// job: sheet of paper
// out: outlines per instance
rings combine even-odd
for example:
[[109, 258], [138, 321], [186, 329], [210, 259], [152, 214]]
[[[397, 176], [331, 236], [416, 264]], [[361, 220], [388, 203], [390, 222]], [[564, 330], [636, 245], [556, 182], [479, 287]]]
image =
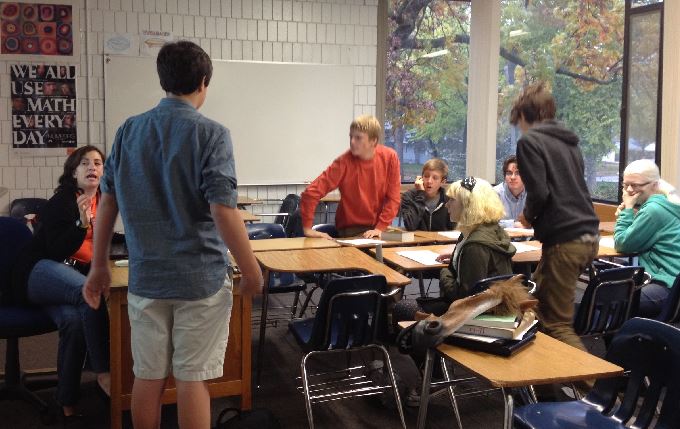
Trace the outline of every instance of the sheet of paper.
[[345, 240], [337, 240], [337, 242], [356, 246], [367, 245], [374, 245], [387, 243], [385, 241], [372, 239], [347, 239]]
[[433, 251], [427, 250], [413, 250], [411, 251], [401, 251], [396, 253], [401, 256], [402, 256], [417, 262], [421, 264], [430, 266], [435, 265], [441, 265], [441, 263], [436, 260], [439, 254]]
[[438, 234], [441, 235], [442, 235], [448, 238], [455, 239], [459, 239], [461, 232], [461, 231], [454, 230], [452, 231], [439, 231]]
[[540, 249], [540, 247], [529, 245], [523, 242], [512, 242], [513, 245], [516, 249], [516, 253], [521, 253], [533, 251]]
[[602, 236], [599, 243], [600, 247], [615, 248], [615, 245], [613, 236]]
[[463, 333], [455, 332], [454, 333], [450, 335], [458, 337], [469, 339], [481, 342], [489, 343], [493, 343], [495, 341], [499, 339], [495, 337], [494, 337], [475, 335]]
[[512, 227], [508, 227], [503, 229], [509, 233], [516, 233], [529, 235], [533, 235], [535, 233], [534, 232], [533, 228], [522, 228]]

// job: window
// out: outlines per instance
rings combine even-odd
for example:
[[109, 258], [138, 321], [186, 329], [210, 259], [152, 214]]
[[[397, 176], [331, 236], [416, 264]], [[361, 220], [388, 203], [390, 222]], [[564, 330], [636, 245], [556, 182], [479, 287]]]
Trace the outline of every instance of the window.
[[547, 0], [527, 2], [523, 0], [504, 0], [501, 7], [501, 50], [500, 54], [498, 130], [497, 137], [497, 179], [502, 179], [501, 167], [504, 158], [516, 151], [516, 142], [521, 133], [509, 124], [508, 118], [512, 103], [523, 86], [537, 80], [547, 81], [550, 85], [557, 103], [558, 119], [562, 121], [580, 137], [585, 164], [586, 181], [594, 199], [617, 201], [618, 191], [620, 118], [623, 65], [624, 0], [586, 2], [571, 0], [558, 2]]
[[388, 0], [388, 24], [385, 102], [385, 143], [396, 150], [401, 161], [403, 182], [412, 182], [421, 172], [422, 164], [431, 157], [443, 158], [448, 164], [451, 178], [461, 177], [465, 174], [466, 140], [468, 53], [470, 10], [470, 3], [466, 1], [444, 1]]

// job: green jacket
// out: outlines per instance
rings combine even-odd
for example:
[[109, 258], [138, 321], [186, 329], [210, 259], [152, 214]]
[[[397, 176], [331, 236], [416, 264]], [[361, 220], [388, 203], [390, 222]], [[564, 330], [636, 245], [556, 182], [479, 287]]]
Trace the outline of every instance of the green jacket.
[[509, 236], [497, 223], [480, 225], [471, 232], [467, 238], [463, 239], [459, 242], [449, 265], [450, 275], [443, 269], [440, 281], [440, 295], [447, 300], [451, 301], [468, 296], [472, 288], [479, 280], [494, 276], [513, 273], [511, 259], [516, 251], [515, 247], [511, 244]]
[[614, 234], [615, 246], [618, 251], [626, 253], [637, 253], [640, 263], [651, 276], [654, 281], [663, 283], [669, 288], [673, 286], [676, 277], [680, 271], [680, 205], [670, 202], [664, 195], [656, 194], [650, 197], [639, 209], [636, 215], [633, 209], [626, 209], [621, 211], [617, 220]]

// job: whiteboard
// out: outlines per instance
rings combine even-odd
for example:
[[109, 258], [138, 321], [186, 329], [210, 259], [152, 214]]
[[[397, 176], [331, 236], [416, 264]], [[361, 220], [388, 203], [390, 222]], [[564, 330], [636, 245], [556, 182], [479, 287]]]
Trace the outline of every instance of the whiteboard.
[[[314, 179], [338, 156], [349, 148], [349, 126], [353, 118], [354, 79], [352, 66], [234, 61], [213, 61], [213, 75], [209, 84], [207, 98], [200, 111], [204, 115], [222, 124], [230, 130], [235, 154], [238, 185], [303, 183]], [[154, 57], [105, 56], [105, 107], [106, 147], [109, 152], [118, 128], [129, 117], [152, 109], [165, 95], [160, 86]]]

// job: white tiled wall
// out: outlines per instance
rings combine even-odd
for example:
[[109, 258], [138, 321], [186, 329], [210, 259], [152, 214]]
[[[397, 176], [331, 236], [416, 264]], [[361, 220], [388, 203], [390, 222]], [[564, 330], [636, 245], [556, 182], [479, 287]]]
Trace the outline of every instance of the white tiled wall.
[[[377, 0], [282, 1], [278, 0], [80, 0], [81, 34], [81, 52], [77, 84], [79, 145], [88, 143], [105, 148], [103, 59], [103, 41], [105, 32], [137, 33], [143, 30], [171, 31], [175, 36], [199, 43], [213, 59], [297, 62], [351, 65], [355, 67], [354, 114], [375, 113], [375, 102], [377, 31]], [[51, 197], [65, 157], [19, 157], [12, 154], [9, 87], [9, 61], [0, 61], [0, 186], [10, 189], [8, 193], [0, 198], [0, 216], [8, 213], [10, 201], [17, 197]], [[260, 199], [280, 199], [289, 193], [299, 193], [305, 188], [300, 185], [245, 186], [240, 189], [241, 194]], [[277, 206], [256, 206], [255, 211], [273, 212]], [[320, 173], [326, 166], [319, 166]]]

